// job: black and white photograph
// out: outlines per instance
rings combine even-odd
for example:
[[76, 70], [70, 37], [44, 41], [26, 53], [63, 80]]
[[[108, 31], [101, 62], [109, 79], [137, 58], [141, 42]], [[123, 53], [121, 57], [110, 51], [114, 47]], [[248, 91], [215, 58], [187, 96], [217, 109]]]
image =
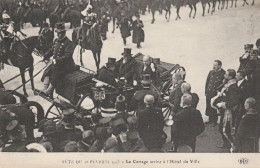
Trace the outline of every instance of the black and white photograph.
[[[256, 162], [248, 159], [249, 153], [259, 153], [260, 149], [260, 6], [259, 0], [0, 0], [0, 156], [10, 156], [9, 167], [16, 163], [11, 153], [34, 156], [34, 152], [43, 153], [46, 158], [49, 152], [57, 156], [69, 153], [76, 158], [80, 153], [90, 157], [99, 154], [99, 160], [61, 160], [61, 167], [68, 164], [94, 167], [99, 166], [111, 167], [115, 164], [129, 165], [137, 167], [157, 164], [166, 167], [173, 164], [191, 162], [189, 166], [199, 165], [200, 161], [187, 158], [172, 160], [167, 160], [164, 156], [172, 159], [176, 156], [195, 156], [203, 154], [204, 158], [213, 154], [217, 158], [223, 152], [226, 157], [239, 155], [233, 166], [248, 165], [256, 168]], [[120, 159], [126, 155], [139, 156], [130, 160]], [[158, 157], [154, 162], [146, 160], [150, 153], [152, 159]], [[113, 160], [105, 160], [101, 156], [109, 157]], [[0, 167], [8, 167], [5, 163], [0, 163]], [[113, 158], [115, 153], [118, 158]]]

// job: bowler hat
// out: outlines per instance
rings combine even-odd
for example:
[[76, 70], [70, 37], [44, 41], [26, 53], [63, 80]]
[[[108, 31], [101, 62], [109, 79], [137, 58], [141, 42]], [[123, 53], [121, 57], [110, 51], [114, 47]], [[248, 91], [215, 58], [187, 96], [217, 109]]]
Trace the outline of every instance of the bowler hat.
[[11, 131], [16, 128], [19, 124], [17, 120], [12, 120], [11, 123], [10, 121], [6, 127], [6, 130], [9, 131]]
[[132, 56], [131, 52], [131, 48], [124, 48], [124, 52], [120, 55], [127, 56]]
[[55, 28], [57, 29], [54, 31], [58, 33], [66, 31], [65, 26], [65, 24], [61, 22], [57, 23], [56, 22]]
[[252, 49], [254, 45], [252, 44], [246, 44], [245, 43], [244, 48], [248, 48]]
[[45, 136], [58, 132], [56, 130], [56, 126], [48, 126], [44, 128], [43, 133]]
[[67, 109], [64, 109], [63, 112], [64, 117], [65, 116], [69, 116], [75, 113], [75, 110], [71, 108]]

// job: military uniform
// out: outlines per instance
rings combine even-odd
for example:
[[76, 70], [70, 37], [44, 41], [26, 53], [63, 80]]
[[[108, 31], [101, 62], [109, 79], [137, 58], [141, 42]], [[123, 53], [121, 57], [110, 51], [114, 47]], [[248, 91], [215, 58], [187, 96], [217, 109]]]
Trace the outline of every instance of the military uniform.
[[206, 103], [206, 115], [209, 116], [209, 120], [214, 122], [216, 123], [218, 118], [217, 115], [217, 111], [211, 107], [211, 99], [215, 96], [217, 95], [217, 90], [219, 86], [223, 83], [225, 72], [223, 69], [221, 69], [217, 71], [214, 70], [210, 71], [207, 78], [205, 87]]
[[50, 76], [51, 74], [51, 84], [54, 86], [56, 86], [58, 81], [60, 81], [64, 76], [67, 73], [74, 70], [74, 68], [75, 64], [72, 56], [73, 56], [74, 49], [72, 41], [70, 40], [66, 37], [65, 37], [61, 40], [57, 39], [54, 41], [54, 45], [51, 50], [47, 51], [49, 52], [45, 54], [45, 59], [47, 59], [51, 57], [53, 54], [53, 59], [57, 60], [56, 61], [56, 64], [52, 64], [51, 68], [48, 69], [44, 72], [42, 80], [46, 76]]
[[[0, 28], [1, 28], [0, 37], [3, 38], [3, 49], [2, 47], [0, 48], [4, 51], [6, 58], [3, 59], [8, 59], [7, 58], [10, 53], [11, 49], [11, 45], [14, 41], [14, 22], [10, 21], [12, 22], [7, 23], [9, 24], [4, 23], [2, 24]], [[2, 60], [4, 61], [6, 60]]]

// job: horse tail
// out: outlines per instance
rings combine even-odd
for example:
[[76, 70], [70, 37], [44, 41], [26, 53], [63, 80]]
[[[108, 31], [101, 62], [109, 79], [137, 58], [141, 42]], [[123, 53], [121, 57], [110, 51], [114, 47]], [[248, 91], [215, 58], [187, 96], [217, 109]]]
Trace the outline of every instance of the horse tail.
[[37, 102], [33, 101], [29, 101], [21, 105], [29, 109], [31, 108], [29, 107], [36, 107], [37, 111], [37, 113], [35, 113], [33, 112], [37, 120], [35, 123], [37, 128], [39, 122], [43, 119], [44, 119], [44, 110], [42, 106]]

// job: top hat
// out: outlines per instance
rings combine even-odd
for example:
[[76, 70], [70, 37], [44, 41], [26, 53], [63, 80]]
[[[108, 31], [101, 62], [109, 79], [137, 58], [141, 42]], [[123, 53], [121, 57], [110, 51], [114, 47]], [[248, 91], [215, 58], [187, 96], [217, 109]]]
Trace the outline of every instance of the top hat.
[[256, 42], [256, 47], [259, 47], [260, 45], [260, 37]]
[[160, 58], [153, 58], [153, 63], [158, 64], [160, 64]]
[[149, 85], [151, 83], [150, 74], [144, 74], [141, 76], [142, 80], [141, 78], [141, 83], [145, 85]]
[[124, 52], [120, 55], [127, 56], [132, 56], [131, 52], [131, 48], [124, 48]]
[[56, 22], [55, 28], [57, 29], [54, 31], [58, 33], [66, 31], [65, 26], [65, 24], [61, 22], [57, 23]]
[[252, 49], [254, 45], [252, 44], [246, 44], [245, 43], [244, 48], [248, 48]]
[[116, 58], [113, 58], [109, 57], [108, 60], [107, 65], [114, 65], [116, 61]]

